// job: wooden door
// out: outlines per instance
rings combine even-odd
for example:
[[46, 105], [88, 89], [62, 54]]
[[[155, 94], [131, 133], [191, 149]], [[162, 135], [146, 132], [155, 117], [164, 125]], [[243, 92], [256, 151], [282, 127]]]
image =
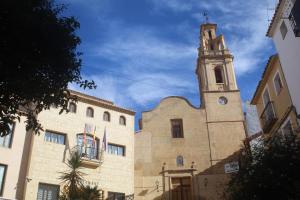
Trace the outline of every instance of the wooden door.
[[189, 177], [175, 177], [177, 178], [172, 178], [172, 200], [191, 200], [191, 178]]

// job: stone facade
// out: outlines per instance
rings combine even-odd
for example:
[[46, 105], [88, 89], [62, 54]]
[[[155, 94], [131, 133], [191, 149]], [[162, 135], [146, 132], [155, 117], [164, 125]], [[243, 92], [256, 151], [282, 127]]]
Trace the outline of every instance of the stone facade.
[[[107, 197], [107, 192], [114, 192], [123, 193], [129, 195], [134, 193], [134, 123], [134, 112], [114, 106], [111, 102], [106, 101], [75, 92], [72, 92], [80, 98], [76, 105], [76, 113], [66, 113], [59, 115], [59, 109], [52, 108], [39, 114], [38, 118], [46, 132], [49, 131], [65, 135], [65, 142], [62, 144], [46, 141], [45, 132], [43, 132], [39, 135], [34, 135], [32, 140], [31, 153], [29, 157], [29, 163], [27, 171], [27, 177], [29, 181], [26, 182], [24, 199], [37, 199], [39, 184], [47, 184], [57, 186], [61, 186], [63, 181], [59, 180], [60, 173], [68, 169], [66, 163], [71, 153], [75, 148], [78, 143], [77, 139], [78, 135], [83, 133], [86, 124], [90, 125], [91, 129], [87, 135], [93, 136], [94, 128], [96, 125], [96, 139], [98, 143], [97, 153], [100, 153], [97, 157], [91, 160], [83, 158], [84, 162], [84, 166], [81, 171], [87, 174], [83, 177], [87, 180], [84, 184], [92, 186], [97, 185], [100, 189], [104, 190], [105, 197]], [[102, 141], [106, 129], [106, 139], [108, 144], [122, 145], [125, 149], [124, 156], [111, 154], [107, 151], [101, 155]], [[88, 107], [94, 109], [94, 117], [86, 117], [86, 111]], [[105, 111], [110, 113], [110, 121], [103, 121], [103, 115]], [[126, 126], [119, 123], [120, 115], [126, 118]]]
[[[168, 97], [162, 100], [158, 106], [152, 110], [142, 113], [141, 125], [141, 129], [135, 136], [135, 199], [158, 199], [221, 199], [223, 194], [223, 190], [229, 177], [224, 170], [224, 164], [236, 161], [236, 155], [239, 151], [245, 136], [244, 119], [241, 104], [240, 94], [236, 83], [233, 65], [233, 58], [226, 46], [222, 35], [216, 36], [216, 24], [203, 24], [201, 28], [200, 45], [196, 71], [199, 82], [199, 86], [201, 95], [201, 104], [200, 108], [193, 107], [184, 97]], [[174, 130], [176, 127], [172, 124], [172, 120], [180, 120], [182, 128], [180, 137], [174, 137]], [[183, 162], [179, 161], [183, 158]]]

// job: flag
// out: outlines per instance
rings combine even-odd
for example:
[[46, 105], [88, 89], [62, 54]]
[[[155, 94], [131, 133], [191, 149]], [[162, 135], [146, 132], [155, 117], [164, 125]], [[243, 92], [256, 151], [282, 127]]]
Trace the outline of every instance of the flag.
[[106, 128], [105, 126], [104, 133], [104, 134], [102, 142], [102, 151], [106, 151], [107, 147], [106, 133]]
[[96, 132], [96, 125], [94, 128], [93, 139], [94, 148], [96, 145], [96, 134], [95, 136]]

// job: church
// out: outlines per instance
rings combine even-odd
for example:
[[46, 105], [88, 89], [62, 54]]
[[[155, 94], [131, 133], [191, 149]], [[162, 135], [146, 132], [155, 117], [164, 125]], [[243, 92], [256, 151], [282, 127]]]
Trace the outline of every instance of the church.
[[158, 199], [173, 200], [210, 200], [223, 199], [223, 190], [232, 172], [238, 169], [238, 160], [237, 155], [245, 138], [244, 119], [240, 94], [236, 81], [233, 63], [233, 56], [226, 46], [223, 35], [216, 35], [217, 24], [206, 23], [200, 26], [200, 46], [198, 50], [197, 66], [195, 71], [199, 84], [201, 105], [199, 108], [194, 106], [184, 97], [172, 96], [162, 99], [158, 105], [150, 111], [142, 112], [142, 117], [140, 121], [140, 131], [136, 133], [134, 138], [135, 148], [134, 157], [135, 155], [134, 187], [135, 199], [142, 200]]

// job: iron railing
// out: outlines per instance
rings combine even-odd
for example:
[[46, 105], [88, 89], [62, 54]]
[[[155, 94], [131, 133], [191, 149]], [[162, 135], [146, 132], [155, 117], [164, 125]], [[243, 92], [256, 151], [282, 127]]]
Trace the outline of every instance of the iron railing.
[[75, 146], [76, 151], [78, 152], [82, 159], [83, 158], [91, 160], [99, 160], [99, 153], [98, 148], [94, 147], [84, 146], [85, 145], [81, 146], [83, 145], [79, 145]]
[[269, 101], [266, 105], [260, 117], [262, 125], [262, 126], [264, 133], [268, 133], [271, 129], [274, 124], [277, 120], [277, 117], [275, 113], [274, 107], [274, 103], [271, 101]]
[[296, 37], [300, 37], [300, 0], [296, 0], [294, 5], [289, 16], [289, 20], [292, 28]]

